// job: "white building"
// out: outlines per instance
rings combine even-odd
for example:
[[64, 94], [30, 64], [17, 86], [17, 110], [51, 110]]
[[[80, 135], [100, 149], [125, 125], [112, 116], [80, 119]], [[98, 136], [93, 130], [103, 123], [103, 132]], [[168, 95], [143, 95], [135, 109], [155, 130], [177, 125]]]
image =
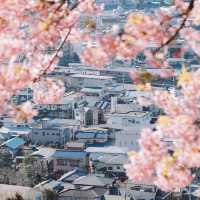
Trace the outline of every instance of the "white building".
[[36, 105], [36, 107], [39, 111], [39, 116], [42, 117], [59, 118], [63, 119], [63, 118], [67, 119], [71, 119], [74, 118], [74, 112], [73, 110], [78, 106], [76, 105], [80, 104], [85, 101], [85, 95], [82, 93], [71, 92], [64, 94], [64, 95], [57, 104], [46, 104]]
[[108, 114], [107, 117], [108, 117], [106, 126], [109, 127], [113, 130], [114, 144], [119, 147], [123, 148], [127, 148], [130, 150], [138, 150], [138, 140], [140, 137], [141, 130], [146, 127], [150, 127], [152, 126], [150, 122], [152, 118], [150, 113], [148, 112], [131, 112], [127, 113], [120, 113]]
[[81, 125], [85, 126], [94, 125], [98, 125], [99, 119], [99, 111], [100, 113], [99, 109], [93, 107], [93, 108], [86, 107], [82, 107], [82, 108], [75, 109], [75, 116], [74, 114], [75, 119], [79, 121], [81, 124]]
[[74, 120], [63, 120], [59, 119], [59, 120], [54, 119], [56, 120], [43, 119], [41, 123], [42, 124], [37, 124], [32, 127], [31, 136], [31, 142], [38, 145], [48, 145], [53, 146], [57, 145], [59, 146], [63, 146], [67, 143], [66, 142], [70, 141], [74, 131], [78, 129], [79, 126], [80, 128], [80, 124], [78, 121]]
[[101, 76], [95, 75], [79, 74], [74, 74], [68, 77], [69, 87], [78, 88], [91, 87], [97, 87], [101, 86], [102, 87], [108, 85], [110, 85], [113, 81], [113, 77], [109, 76]]

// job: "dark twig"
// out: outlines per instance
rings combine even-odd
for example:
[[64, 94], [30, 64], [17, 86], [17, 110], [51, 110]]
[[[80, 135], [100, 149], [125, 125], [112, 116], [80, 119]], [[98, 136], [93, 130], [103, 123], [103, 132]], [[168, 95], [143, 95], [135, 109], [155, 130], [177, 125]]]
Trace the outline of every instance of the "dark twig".
[[189, 16], [191, 12], [194, 7], [194, 4], [195, 0], [191, 0], [187, 9], [183, 14], [184, 17], [181, 24], [180, 25], [176, 30], [174, 34], [165, 42], [161, 44], [161, 46], [156, 49], [153, 53], [154, 54], [155, 54], [161, 50], [161, 49], [169, 44], [177, 37], [180, 32], [184, 27]]
[[[50, 60], [48, 64], [42, 71], [40, 75], [33, 80], [33, 84], [34, 83], [40, 80], [42, 76], [46, 75], [48, 73], [48, 69], [49, 70], [56, 59], [57, 58], [60, 51], [63, 47], [69, 36], [71, 32], [73, 27], [76, 24], [74, 24], [70, 26], [67, 33], [64, 38], [61, 42], [59, 46], [57, 47], [55, 52], [53, 56]], [[79, 1], [73, 5], [70, 9], [70, 11], [75, 10], [73, 9], [77, 8], [80, 3]], [[64, 1], [63, 1], [54, 12], [55, 13], [64, 5]]]

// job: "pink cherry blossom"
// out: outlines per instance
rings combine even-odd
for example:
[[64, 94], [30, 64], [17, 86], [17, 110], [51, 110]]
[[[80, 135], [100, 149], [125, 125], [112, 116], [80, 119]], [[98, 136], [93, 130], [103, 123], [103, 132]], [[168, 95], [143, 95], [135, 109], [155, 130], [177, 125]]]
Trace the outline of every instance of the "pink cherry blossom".
[[35, 85], [34, 83], [33, 89], [34, 93], [33, 97], [33, 101], [38, 104], [53, 104], [58, 102], [64, 94], [64, 85], [62, 81], [55, 80], [51, 79], [47, 78], [49, 79], [44, 79], [39, 82], [38, 81]]
[[32, 106], [31, 102], [28, 101], [19, 106], [13, 106], [11, 109], [10, 114], [13, 118], [14, 121], [17, 122], [17, 123], [31, 120], [33, 117], [37, 115], [37, 111], [32, 108]]
[[109, 57], [106, 53], [102, 48], [94, 47], [90, 48], [86, 48], [83, 52], [81, 58], [83, 63], [87, 64], [88, 65], [95, 66], [99, 68], [103, 67], [103, 66], [109, 62]]
[[154, 183], [160, 188], [161, 188], [166, 191], [170, 191], [179, 192], [180, 190], [180, 188], [184, 188], [185, 187], [191, 182], [193, 178], [189, 169], [178, 163], [175, 159], [171, 157], [167, 157], [167, 158], [158, 163], [156, 171], [157, 173], [157, 178], [155, 182]]
[[145, 156], [141, 153], [134, 153], [136, 154], [131, 153], [134, 154], [130, 156], [130, 163], [129, 163], [124, 166], [126, 170], [126, 172], [129, 178], [135, 182], [139, 183], [143, 183], [150, 184], [154, 181], [154, 175], [153, 177], [155, 167], [154, 162], [151, 162], [145, 158]]

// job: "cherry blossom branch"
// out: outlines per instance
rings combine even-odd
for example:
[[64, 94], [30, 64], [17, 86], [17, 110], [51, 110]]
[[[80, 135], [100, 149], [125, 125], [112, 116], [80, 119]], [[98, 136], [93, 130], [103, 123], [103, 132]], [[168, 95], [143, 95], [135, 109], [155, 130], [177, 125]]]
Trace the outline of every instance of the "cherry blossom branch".
[[[69, 36], [72, 30], [72, 28], [74, 25], [74, 24], [70, 26], [66, 35], [63, 40], [62, 40], [60, 44], [57, 48], [55, 53], [49, 62], [49, 63], [45, 69], [44, 69], [40, 75], [33, 80], [33, 84], [34, 83], [40, 80], [42, 76], [46, 75], [48, 71], [58, 56], [58, 54], [63, 47]], [[70, 11], [72, 11], [77, 8], [80, 3], [80, 1], [76, 3], [70, 8]], [[55, 13], [64, 5], [64, 1], [63, 0], [59, 6], [58, 6], [54, 12]]]
[[184, 27], [189, 16], [191, 12], [194, 7], [194, 4], [195, 0], [191, 0], [187, 9], [183, 14], [182, 12], [182, 16], [185, 16], [182, 21], [182, 22], [178, 28], [177, 28], [175, 32], [166, 42], [162, 43], [160, 47], [156, 49], [153, 53], [155, 54], [159, 51], [164, 47], [169, 44], [177, 37], [180, 32]]
[[48, 71], [54, 62], [56, 58], [57, 58], [60, 51], [63, 47], [69, 36], [71, 32], [73, 25], [69, 28], [69, 29], [63, 40], [62, 40], [60, 44], [57, 48], [55, 53], [49, 62], [49, 64], [47, 66], [38, 77], [33, 80], [34, 83], [38, 81], [42, 76], [47, 74]]

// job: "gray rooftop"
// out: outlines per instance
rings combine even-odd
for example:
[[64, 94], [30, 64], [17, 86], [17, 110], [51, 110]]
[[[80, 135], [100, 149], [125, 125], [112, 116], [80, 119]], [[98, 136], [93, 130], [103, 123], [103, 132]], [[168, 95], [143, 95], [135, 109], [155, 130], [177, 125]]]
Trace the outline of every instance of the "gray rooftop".
[[76, 185], [89, 186], [96, 186], [103, 187], [107, 185], [110, 185], [113, 181], [112, 179], [103, 177], [93, 174], [88, 174], [90, 175], [80, 177], [80, 178], [77, 179], [72, 183]]

